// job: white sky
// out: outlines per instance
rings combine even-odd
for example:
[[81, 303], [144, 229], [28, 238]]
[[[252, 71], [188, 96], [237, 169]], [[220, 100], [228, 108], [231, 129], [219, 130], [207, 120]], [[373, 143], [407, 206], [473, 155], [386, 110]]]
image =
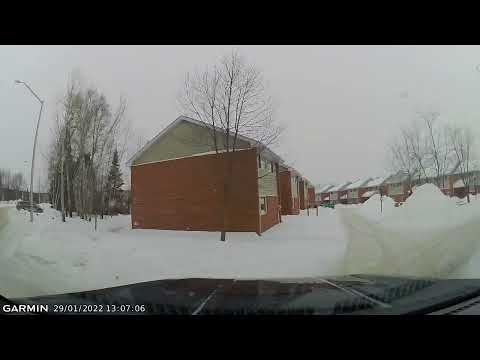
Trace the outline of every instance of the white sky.
[[[480, 72], [474, 70], [480, 62], [480, 47], [476, 46], [0, 46], [0, 167], [29, 173], [28, 164], [31, 158], [34, 130], [39, 104], [24, 88], [14, 84], [15, 79], [25, 80], [46, 102], [39, 137], [40, 153], [46, 154], [57, 102], [66, 88], [67, 81], [72, 70], [79, 69], [84, 77], [106, 94], [110, 102], [116, 104], [120, 95], [126, 96], [128, 103], [128, 116], [137, 132], [149, 139], [179, 115], [175, 99], [187, 71], [210, 64], [235, 47], [250, 62], [254, 63], [263, 70], [276, 104], [277, 119], [286, 129], [281, 142], [275, 150], [314, 183], [338, 182], [383, 174], [386, 168], [385, 149], [400, 125], [413, 120], [415, 109], [432, 109], [440, 113], [442, 118], [453, 123], [468, 123], [476, 133], [480, 135]], [[46, 162], [42, 155], [38, 155], [40, 172], [45, 175]]]

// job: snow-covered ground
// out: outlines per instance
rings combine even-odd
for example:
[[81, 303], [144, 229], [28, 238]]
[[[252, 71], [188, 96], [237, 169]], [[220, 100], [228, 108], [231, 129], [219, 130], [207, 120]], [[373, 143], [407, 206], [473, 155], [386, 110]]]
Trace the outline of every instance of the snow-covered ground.
[[367, 272], [402, 275], [453, 277], [480, 277], [480, 256], [477, 245], [480, 232], [480, 201], [474, 199], [470, 205], [458, 206], [457, 199], [447, 198], [437, 192], [437, 188], [425, 184], [405, 204], [397, 208], [389, 198], [383, 198], [382, 209], [380, 214], [380, 198], [374, 197], [361, 206], [338, 206], [335, 210], [319, 207], [319, 215], [313, 210], [308, 217], [305, 211], [299, 216], [284, 216], [283, 222], [259, 236], [253, 233], [228, 233], [226, 242], [219, 242], [219, 233], [151, 230], [132, 230], [130, 216], [115, 216], [99, 220], [98, 231], [94, 230], [93, 224], [76, 218], [61, 222], [60, 214], [45, 204], [40, 204], [46, 212], [36, 215], [32, 225], [27, 211], [18, 211], [11, 205], [0, 209], [8, 214], [8, 222], [0, 231], [0, 294], [9, 297], [30, 296], [84, 290], [166, 278], [200, 277], [261, 278], [322, 276]]
[[132, 230], [130, 216], [116, 216], [99, 221], [98, 231], [94, 230], [93, 225], [77, 218], [67, 220], [66, 224], [61, 222], [59, 213], [42, 204], [45, 212], [36, 216], [33, 225], [29, 223], [28, 213], [24, 211], [19, 212], [14, 208], [10, 210], [10, 221], [0, 235], [0, 294], [12, 297], [91, 289], [165, 278], [200, 277], [213, 277], [244, 278], [299, 277], [325, 275], [337, 275], [340, 271], [346, 245], [338, 218], [331, 209], [319, 209], [319, 217], [313, 212], [308, 216], [285, 216], [282, 223], [259, 236], [253, 233], [228, 233], [226, 242], [219, 242], [219, 233], [213, 232], [163, 231], [157, 230]]

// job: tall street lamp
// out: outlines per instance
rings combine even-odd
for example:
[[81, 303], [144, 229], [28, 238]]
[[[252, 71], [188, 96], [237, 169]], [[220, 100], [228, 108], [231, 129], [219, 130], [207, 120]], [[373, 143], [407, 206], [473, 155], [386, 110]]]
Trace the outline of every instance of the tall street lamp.
[[43, 108], [44, 102], [31, 88], [28, 84], [22, 81], [16, 80], [15, 81], [16, 84], [23, 84], [40, 103], [40, 109], [37, 122], [35, 134], [33, 150], [31, 166], [30, 181], [30, 222], [33, 222], [33, 186], [34, 170], [34, 166], [36, 149], [38, 133], [39, 126], [42, 112]]

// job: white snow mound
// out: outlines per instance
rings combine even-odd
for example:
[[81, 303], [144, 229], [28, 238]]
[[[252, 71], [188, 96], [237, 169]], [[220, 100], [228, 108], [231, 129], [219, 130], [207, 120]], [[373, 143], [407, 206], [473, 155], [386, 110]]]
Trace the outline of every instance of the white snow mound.
[[427, 184], [418, 188], [404, 204], [382, 217], [370, 216], [368, 205], [365, 209], [353, 210], [341, 209], [340, 214], [346, 232], [348, 243], [345, 261], [345, 272], [349, 274], [370, 273], [368, 274], [431, 277], [448, 277], [458, 268], [467, 263], [478, 248], [480, 229], [480, 205], [475, 202], [461, 206], [450, 200], [434, 185]]
[[395, 208], [395, 203], [393, 199], [387, 196], [380, 197], [380, 194], [375, 194], [366, 201], [360, 208], [360, 213], [365, 217], [371, 220], [377, 220], [391, 213]]

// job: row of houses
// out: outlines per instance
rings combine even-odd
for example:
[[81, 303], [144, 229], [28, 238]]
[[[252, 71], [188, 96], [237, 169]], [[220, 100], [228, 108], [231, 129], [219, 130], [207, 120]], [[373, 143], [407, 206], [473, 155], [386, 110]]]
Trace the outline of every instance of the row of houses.
[[282, 158], [262, 143], [245, 136], [238, 135], [236, 139], [236, 152], [226, 152], [220, 129], [216, 129], [192, 118], [181, 116], [164, 129], [131, 158], [128, 163], [131, 169], [131, 208], [132, 228], [207, 231], [248, 231], [260, 234], [282, 221], [282, 216], [299, 214], [300, 210], [315, 206], [315, 189], [311, 182], [296, 170], [286, 164]]
[[315, 195], [315, 201], [317, 205], [328, 203], [335, 204], [354, 204], [363, 203], [375, 194], [379, 194], [391, 197], [397, 203], [403, 203], [412, 193], [416, 187], [426, 183], [432, 183], [437, 184], [442, 192], [447, 196], [463, 198], [469, 193], [475, 195], [480, 192], [480, 170], [469, 171], [468, 176], [468, 188], [462, 179], [466, 179], [466, 175], [461, 174], [458, 161], [451, 168], [446, 171], [446, 175], [439, 179], [430, 172], [426, 171], [426, 176], [419, 175], [410, 177], [405, 173], [401, 171], [385, 177], [380, 177], [361, 179], [351, 182], [345, 182], [338, 185], [327, 185], [321, 188]]

